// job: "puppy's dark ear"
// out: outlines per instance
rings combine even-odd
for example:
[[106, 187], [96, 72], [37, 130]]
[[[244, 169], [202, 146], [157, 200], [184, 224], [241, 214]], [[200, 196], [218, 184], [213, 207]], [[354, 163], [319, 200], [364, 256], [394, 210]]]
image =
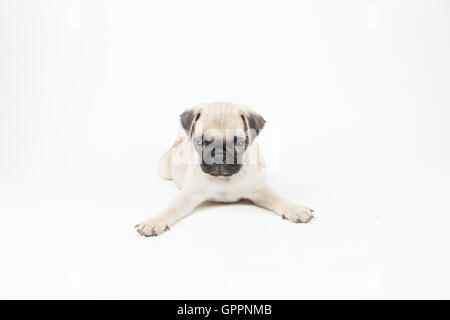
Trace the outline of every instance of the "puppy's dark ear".
[[193, 110], [192, 109], [188, 109], [181, 114], [180, 117], [181, 126], [182, 126], [189, 138], [192, 137], [193, 130], [195, 123], [198, 119], [200, 115], [201, 114], [197, 112], [197, 113]]
[[245, 129], [250, 140], [252, 142], [261, 131], [264, 128], [265, 122], [264, 118], [260, 115], [256, 113], [252, 112], [248, 112], [244, 114], [243, 113], [242, 117], [244, 121]]
[[250, 128], [256, 131], [257, 136], [263, 128], [265, 124], [265, 120], [264, 119], [261, 115], [254, 113], [250, 112], [248, 116], [247, 116]]
[[189, 110], [184, 111], [180, 116], [180, 121], [183, 128], [187, 133], [190, 131], [191, 125], [193, 121], [194, 117], [194, 111], [189, 109]]

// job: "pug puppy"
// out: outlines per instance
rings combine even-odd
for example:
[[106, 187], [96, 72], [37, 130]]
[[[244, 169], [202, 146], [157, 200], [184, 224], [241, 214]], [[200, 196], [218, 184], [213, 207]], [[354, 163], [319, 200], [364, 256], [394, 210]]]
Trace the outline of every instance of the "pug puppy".
[[261, 171], [264, 165], [255, 139], [264, 127], [265, 121], [262, 116], [243, 106], [229, 103], [210, 103], [199, 105], [193, 109], [185, 110], [180, 117], [181, 127], [180, 134], [172, 146], [161, 158], [158, 164], [158, 171], [161, 177], [165, 179], [173, 180], [181, 191], [164, 211], [157, 216], [144, 221], [135, 226], [136, 230], [143, 236], [156, 236], [169, 229], [174, 223], [191, 213], [197, 206], [206, 201], [223, 202], [235, 202], [243, 199], [247, 199], [259, 206], [267, 209], [290, 221], [297, 223], [305, 223], [311, 221], [314, 211], [308, 208], [294, 204], [282, 197], [266, 185], [265, 178]]

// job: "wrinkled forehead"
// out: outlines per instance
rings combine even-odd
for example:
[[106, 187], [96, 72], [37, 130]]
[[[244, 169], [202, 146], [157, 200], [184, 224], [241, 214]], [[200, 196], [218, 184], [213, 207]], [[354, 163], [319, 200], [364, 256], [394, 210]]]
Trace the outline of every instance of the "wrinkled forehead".
[[198, 120], [196, 124], [194, 136], [218, 137], [216, 136], [225, 137], [231, 137], [235, 136], [240, 137], [245, 137], [245, 126], [244, 121], [239, 113], [235, 112], [220, 113], [218, 112], [203, 112]]

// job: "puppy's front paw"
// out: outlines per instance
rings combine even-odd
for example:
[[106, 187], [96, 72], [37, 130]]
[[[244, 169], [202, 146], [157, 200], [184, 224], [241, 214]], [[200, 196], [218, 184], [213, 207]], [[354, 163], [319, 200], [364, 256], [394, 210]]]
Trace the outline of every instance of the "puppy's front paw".
[[287, 219], [293, 222], [298, 223], [306, 223], [311, 221], [314, 216], [313, 217], [314, 210], [305, 207], [299, 206], [294, 206], [285, 211], [282, 215], [282, 219]]
[[149, 219], [144, 221], [140, 223], [135, 226], [137, 232], [146, 237], [158, 235], [167, 230], [170, 230], [169, 225], [167, 222], [163, 221], [153, 218], [154, 219]]

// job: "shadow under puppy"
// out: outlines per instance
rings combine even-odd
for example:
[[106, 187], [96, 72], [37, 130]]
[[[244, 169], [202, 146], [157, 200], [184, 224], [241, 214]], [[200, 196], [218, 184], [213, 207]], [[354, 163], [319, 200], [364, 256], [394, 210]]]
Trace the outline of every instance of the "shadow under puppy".
[[228, 103], [207, 103], [183, 112], [180, 117], [182, 129], [179, 136], [171, 147], [161, 158], [158, 165], [158, 171], [161, 177], [165, 179], [173, 180], [181, 191], [165, 210], [155, 217], [144, 221], [135, 226], [140, 235], [153, 236], [161, 234], [177, 221], [191, 213], [197, 206], [206, 201], [223, 202], [236, 202], [242, 199], [247, 199], [259, 206], [272, 211], [286, 219], [295, 222], [309, 222], [313, 217], [313, 210], [294, 204], [280, 196], [267, 186], [262, 172], [263, 162], [255, 139], [263, 128], [265, 123], [264, 118], [244, 106]]

